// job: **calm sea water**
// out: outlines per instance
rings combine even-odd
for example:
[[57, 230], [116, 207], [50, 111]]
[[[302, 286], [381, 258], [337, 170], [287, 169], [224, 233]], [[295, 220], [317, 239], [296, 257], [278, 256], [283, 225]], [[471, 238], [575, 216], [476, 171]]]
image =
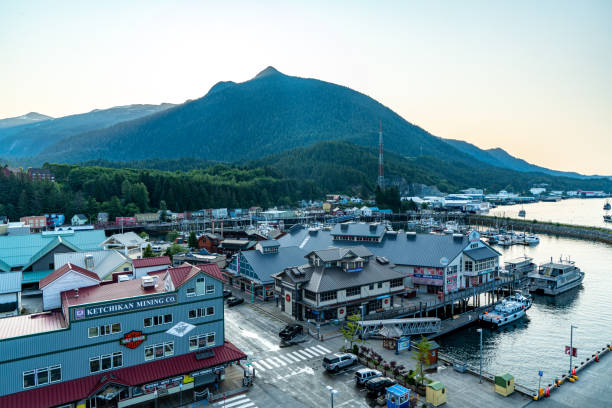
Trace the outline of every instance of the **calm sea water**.
[[[612, 246], [589, 241], [540, 235], [540, 245], [533, 247], [514, 246], [506, 249], [496, 247], [506, 260], [524, 255], [530, 256], [539, 264], [562, 255], [565, 259], [568, 255], [586, 274], [582, 286], [556, 297], [534, 296], [534, 304], [522, 320], [496, 330], [484, 329], [483, 338], [483, 369], [493, 374], [507, 372], [515, 376], [517, 383], [536, 389], [538, 384], [538, 370], [543, 370], [542, 384], [548, 384], [556, 377], [569, 369], [569, 356], [564, 354], [564, 347], [570, 343], [570, 324], [578, 326], [574, 331], [574, 347], [578, 347], [578, 363], [612, 340]], [[479, 363], [479, 334], [474, 326], [440, 339], [441, 351], [452, 355], [477, 367]]]
[[555, 222], [578, 225], [603, 227], [612, 228], [612, 223], [607, 223], [603, 221], [603, 214], [612, 214], [603, 210], [603, 206], [607, 200], [612, 203], [612, 199], [567, 199], [557, 202], [540, 202], [522, 205], [521, 204], [506, 206], [500, 206], [490, 210], [490, 215], [494, 215], [503, 217], [518, 218], [518, 213], [523, 207], [526, 212], [525, 220], [536, 220], [548, 222]]

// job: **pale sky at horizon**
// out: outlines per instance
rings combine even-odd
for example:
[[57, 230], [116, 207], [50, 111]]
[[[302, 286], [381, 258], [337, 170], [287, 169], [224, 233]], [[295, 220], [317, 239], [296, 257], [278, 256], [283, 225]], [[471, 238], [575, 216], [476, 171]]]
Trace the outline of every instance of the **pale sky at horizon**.
[[258, 1], [139, 1], [119, 2], [35, 1], [13, 2], [0, 0], [0, 118], [17, 116], [33, 111], [57, 117], [132, 103], [179, 103], [202, 96], [220, 80], [246, 81], [270, 64], [287, 75], [315, 78], [344, 85], [373, 97], [411, 122], [440, 137], [465, 140], [482, 148], [502, 147], [511, 154], [543, 167], [584, 173], [612, 175], [612, 1], [515, 0], [511, 1]]

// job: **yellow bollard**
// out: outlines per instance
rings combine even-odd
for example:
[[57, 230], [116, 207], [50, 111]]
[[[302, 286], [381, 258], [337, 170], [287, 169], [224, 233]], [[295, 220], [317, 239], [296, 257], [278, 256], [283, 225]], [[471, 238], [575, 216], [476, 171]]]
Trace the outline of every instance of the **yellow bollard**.
[[538, 400], [538, 396], [536, 395], [534, 395], [533, 398], [533, 400], [537, 401]]
[[573, 383], [575, 382], [575, 379], [571, 377], [567, 379], [569, 380], [569, 381]]
[[573, 375], [572, 377], [574, 380], [578, 380], [578, 376], [577, 375]]

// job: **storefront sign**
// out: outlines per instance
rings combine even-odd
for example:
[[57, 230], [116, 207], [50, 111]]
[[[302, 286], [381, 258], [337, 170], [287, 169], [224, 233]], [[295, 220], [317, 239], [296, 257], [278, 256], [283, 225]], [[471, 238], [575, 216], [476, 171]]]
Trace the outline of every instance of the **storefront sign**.
[[129, 348], [133, 349], [137, 348], [140, 344], [146, 340], [146, 335], [139, 331], [130, 331], [124, 335], [124, 337], [120, 339], [120, 344]]
[[163, 306], [177, 303], [178, 299], [176, 294], [167, 294], [159, 296], [146, 298], [137, 300], [123, 301], [110, 303], [98, 306], [94, 306], [79, 308], [74, 309], [74, 319], [79, 320], [99, 317], [107, 315], [134, 311], [159, 306]]
[[179, 376], [177, 377], [171, 378], [156, 382], [148, 384], [144, 386], [144, 390], [148, 393], [153, 392], [156, 390], [163, 390], [177, 386], [183, 382], [183, 376]]
[[364, 269], [361, 267], [357, 267], [359, 268], [355, 268], [347, 269], [347, 271], [348, 273], [361, 271]]
[[219, 374], [224, 372], [224, 366], [217, 366], [217, 367], [205, 369], [195, 372], [190, 374], [191, 377], [196, 377], [212, 373]]

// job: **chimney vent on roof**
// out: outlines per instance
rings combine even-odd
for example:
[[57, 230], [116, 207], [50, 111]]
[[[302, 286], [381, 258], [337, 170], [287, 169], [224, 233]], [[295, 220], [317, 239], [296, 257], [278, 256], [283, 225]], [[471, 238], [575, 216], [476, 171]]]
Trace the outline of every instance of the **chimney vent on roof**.
[[86, 254], [85, 257], [84, 262], [85, 260], [85, 269], [92, 271], [93, 271], [94, 267], [94, 259], [92, 254]]
[[417, 235], [416, 232], [412, 231], [407, 231], [406, 234], [407, 239], [411, 239], [412, 240], [416, 239]]
[[378, 226], [378, 224], [370, 224], [369, 228], [371, 232], [377, 231], [376, 230]]

